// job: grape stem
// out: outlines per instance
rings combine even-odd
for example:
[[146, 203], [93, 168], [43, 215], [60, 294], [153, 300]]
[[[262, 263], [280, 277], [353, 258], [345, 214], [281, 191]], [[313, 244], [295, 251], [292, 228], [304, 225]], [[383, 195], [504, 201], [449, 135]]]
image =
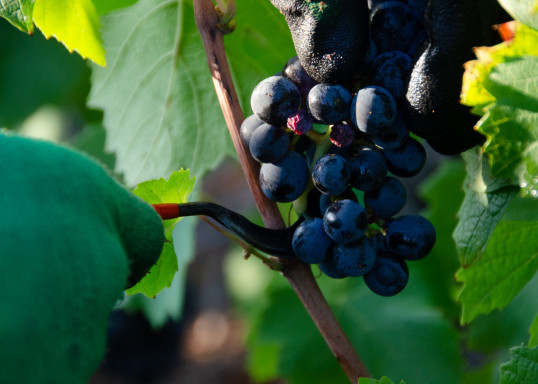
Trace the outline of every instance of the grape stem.
[[[232, 140], [249, 187], [261, 216], [267, 228], [280, 229], [286, 227], [276, 204], [267, 198], [262, 192], [258, 182], [259, 164], [251, 157], [249, 152], [242, 143], [239, 133], [240, 127], [244, 118], [231, 76], [224, 47], [223, 36], [224, 32], [217, 27], [221, 21], [212, 0], [194, 0], [194, 11], [195, 21], [202, 39], [216, 93]], [[286, 277], [325, 340], [333, 354], [352, 383], [356, 383], [359, 377], [370, 377], [369, 373], [346, 335], [337, 320], [324, 297], [312, 273], [310, 266], [303, 263], [294, 258], [281, 258], [282, 268], [281, 274]]]

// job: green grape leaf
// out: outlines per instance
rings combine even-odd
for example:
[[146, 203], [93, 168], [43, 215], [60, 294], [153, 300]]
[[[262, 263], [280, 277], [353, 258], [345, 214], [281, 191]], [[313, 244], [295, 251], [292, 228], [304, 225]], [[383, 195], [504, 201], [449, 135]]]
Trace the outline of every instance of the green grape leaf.
[[166, 243], [164, 246], [158, 261], [150, 270], [147, 275], [139, 281], [136, 285], [131, 288], [126, 290], [126, 295], [133, 295], [137, 293], [142, 293], [149, 297], [154, 297], [166, 287], [170, 287], [170, 286], [175, 275], [178, 270], [178, 264], [172, 243]]
[[498, 0], [499, 4], [515, 19], [535, 29], [538, 29], [538, 13], [536, 12], [538, 4], [537, 5], [536, 0]]
[[[116, 153], [117, 159], [116, 170], [123, 174], [128, 185], [132, 185], [144, 180], [165, 176], [181, 166], [188, 166], [194, 176], [202, 175], [217, 166], [225, 157], [235, 155], [213, 86], [201, 40], [194, 21], [192, 1], [183, 0], [139, 0], [136, 4], [103, 16], [104, 40], [109, 68], [94, 67], [92, 88], [89, 100], [90, 106], [104, 110], [104, 125], [107, 130], [107, 149]], [[238, 95], [244, 106], [248, 106], [251, 91], [259, 81], [279, 70], [293, 53], [293, 47], [285, 22], [270, 2], [263, 0], [237, 0], [237, 25], [234, 33], [226, 36], [225, 41], [232, 74], [236, 82]]]
[[[472, 320], [470, 324], [465, 327], [466, 341], [467, 347], [471, 350], [482, 354], [491, 356], [495, 364], [495, 369], [497, 369], [499, 364], [508, 359], [508, 347], [520, 344], [529, 338], [529, 326], [536, 315], [537, 311], [536, 298], [536, 292], [538, 292], [538, 275], [535, 275], [506, 307], [502, 310], [493, 311], [484, 316], [479, 316]], [[496, 335], [494, 338], [490, 335]]]
[[538, 41], [538, 31], [516, 22], [515, 36], [513, 40], [493, 47], [482, 47], [475, 51], [478, 59], [467, 63], [463, 81], [462, 102], [473, 107], [474, 112], [483, 116], [477, 124], [476, 129], [487, 137], [483, 151], [488, 155], [491, 166], [491, 175], [496, 178], [509, 179], [512, 184], [521, 186], [523, 195], [538, 198]]
[[534, 320], [531, 326], [530, 330], [530, 334], [529, 347], [533, 348], [537, 346], [538, 344], [538, 315], [537, 315]]
[[481, 119], [477, 126], [478, 130], [489, 138], [483, 149], [490, 156], [492, 177], [511, 178], [514, 185], [521, 185], [530, 197], [538, 198], [538, 96], [533, 92], [538, 92], [538, 57], [527, 57], [527, 58], [507, 63], [498, 64], [491, 72], [489, 90], [498, 98], [496, 102], [487, 107], [485, 116]]
[[[164, 288], [170, 286], [175, 274], [178, 270], [178, 265], [172, 244], [172, 233], [176, 224], [181, 218], [164, 221], [165, 235], [167, 242], [158, 261], [141, 281], [133, 287], [125, 292], [130, 295], [137, 293], [142, 293], [149, 297], [153, 297]], [[172, 173], [168, 180], [161, 179], [149, 181], [139, 184], [133, 193], [147, 202], [151, 204], [168, 203], [185, 203], [194, 186], [194, 178], [190, 178], [189, 171], [181, 170]]]
[[84, 58], [88, 58], [101, 66], [105, 66], [105, 51], [103, 47], [100, 32], [100, 23], [96, 8], [91, 0], [41, 0], [36, 2], [34, 6], [33, 19], [36, 25], [48, 39], [52, 36], [65, 45], [69, 52], [77, 51]]
[[25, 32], [31, 35], [34, 31], [34, 25], [32, 19], [32, 14], [35, 0], [4, 0], [0, 2], [0, 17], [2, 17], [9, 21], [12, 25]]
[[98, 14], [101, 15], [112, 11], [118, 9], [127, 7], [132, 5], [139, 0], [92, 0], [96, 8]]
[[500, 384], [534, 384], [538, 382], [538, 346], [532, 348], [524, 346], [518, 346], [520, 347], [515, 347], [510, 350], [511, 361], [500, 366], [501, 372]]
[[[428, 372], [428, 379], [438, 384], [452, 384], [460, 381], [463, 361], [460, 356], [457, 331], [439, 308], [426, 305], [421, 298], [416, 298], [416, 289], [406, 290], [393, 298], [379, 297], [367, 289], [361, 279], [351, 278], [337, 281], [323, 276], [319, 281], [335, 313], [368, 369], [373, 376], [403, 377], [407, 382], [424, 382], [424, 372]], [[297, 383], [320, 384], [330, 382], [346, 382], [345, 376], [304, 309], [290, 288], [283, 286], [274, 281], [265, 292], [264, 300], [259, 300], [248, 341], [249, 348], [271, 346], [273, 355], [270, 361], [278, 361], [274, 376], [285, 377], [290, 384]], [[263, 360], [249, 366], [250, 370], [263, 370]], [[417, 354], [404, 354], [401, 350], [414, 350]], [[412, 363], [421, 360], [421, 370]], [[410, 286], [417, 283], [415, 274], [415, 279], [410, 280]], [[442, 345], [443, 354], [438, 352]]]
[[[394, 384], [394, 382], [385, 376], [384, 376], [379, 379], [379, 380], [371, 378], [360, 378], [359, 377], [358, 384]], [[398, 383], [400, 384], [404, 384], [406, 383], [402, 380]]]
[[538, 269], [538, 252], [532, 239], [538, 239], [538, 222], [520, 221], [500, 221], [493, 233], [486, 249], [480, 260], [470, 267], [460, 269], [455, 278], [464, 284], [459, 294], [458, 299], [463, 305], [461, 317], [461, 324], [468, 323], [480, 314], [486, 314], [495, 309], [504, 308], [519, 292], [535, 274]]
[[483, 156], [479, 149], [472, 149], [463, 154], [466, 163], [467, 175], [464, 183], [465, 197], [458, 213], [459, 222], [454, 232], [454, 237], [462, 266], [467, 267], [478, 261], [488, 242], [498, 222], [517, 193], [518, 188], [509, 185], [509, 181], [491, 178], [487, 160]]

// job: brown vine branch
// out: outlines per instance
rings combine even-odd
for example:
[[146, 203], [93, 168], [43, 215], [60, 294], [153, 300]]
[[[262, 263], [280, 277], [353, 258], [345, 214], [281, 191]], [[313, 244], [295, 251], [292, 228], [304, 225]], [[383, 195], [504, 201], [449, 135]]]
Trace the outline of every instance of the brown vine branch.
[[[231, 137], [248, 184], [266, 227], [275, 229], [284, 227], [285, 225], [276, 204], [265, 196], [261, 190], [258, 182], [259, 164], [251, 157], [249, 152], [242, 144], [239, 133], [240, 127], [244, 118], [230, 73], [223, 41], [223, 32], [218, 27], [220, 21], [218, 13], [215, 9], [212, 0], [194, 0], [195, 21], [202, 39], [215, 89]], [[358, 377], [370, 377], [369, 373], [357, 354], [353, 346], [341, 327], [321, 292], [309, 266], [296, 260], [281, 259], [283, 265], [282, 274], [286, 277], [325, 340], [333, 354], [352, 383], [356, 383]]]

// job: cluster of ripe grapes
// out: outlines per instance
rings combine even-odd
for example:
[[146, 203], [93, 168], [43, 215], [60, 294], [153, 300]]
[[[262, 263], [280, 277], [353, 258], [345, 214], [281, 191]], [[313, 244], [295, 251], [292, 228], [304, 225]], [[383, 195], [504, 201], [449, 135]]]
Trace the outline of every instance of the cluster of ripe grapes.
[[417, 15], [423, 14], [425, 2], [413, 1], [409, 4], [390, 0], [373, 7], [370, 19], [370, 43], [361, 78], [350, 84], [318, 83], [307, 74], [297, 57], [290, 59], [279, 74], [263, 79], [254, 89], [251, 96], [252, 115], [246, 118], [241, 127], [241, 138], [253, 157], [261, 163], [259, 179], [261, 187], [267, 197], [276, 202], [293, 202], [295, 210], [306, 219], [295, 230], [292, 243], [295, 256], [308, 264], [318, 264], [324, 273], [333, 278], [363, 276], [366, 285], [375, 293], [385, 296], [395, 295], [406, 286], [409, 276], [407, 261], [421, 259], [429, 253], [435, 242], [435, 230], [428, 220], [418, 215], [395, 216], [403, 208], [407, 197], [405, 187], [397, 177], [410, 177], [419, 173], [426, 161], [426, 151], [420, 142], [412, 137], [398, 106], [406, 91], [408, 72], [412, 66], [411, 52], [425, 39], [420, 33], [422, 21]]

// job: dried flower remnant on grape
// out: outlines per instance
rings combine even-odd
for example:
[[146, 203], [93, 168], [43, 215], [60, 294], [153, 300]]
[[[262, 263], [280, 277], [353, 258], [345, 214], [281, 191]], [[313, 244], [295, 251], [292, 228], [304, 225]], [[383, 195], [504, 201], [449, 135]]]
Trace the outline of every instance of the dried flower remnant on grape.
[[313, 128], [313, 119], [310, 114], [303, 110], [298, 110], [297, 112], [289, 116], [287, 120], [287, 127], [293, 132], [298, 135], [301, 135], [309, 131]]
[[339, 147], [346, 147], [350, 146], [355, 138], [355, 133], [351, 126], [343, 124], [337, 124], [332, 127], [330, 134], [330, 141], [335, 145]]

